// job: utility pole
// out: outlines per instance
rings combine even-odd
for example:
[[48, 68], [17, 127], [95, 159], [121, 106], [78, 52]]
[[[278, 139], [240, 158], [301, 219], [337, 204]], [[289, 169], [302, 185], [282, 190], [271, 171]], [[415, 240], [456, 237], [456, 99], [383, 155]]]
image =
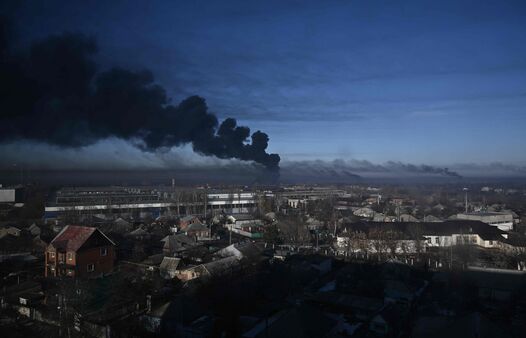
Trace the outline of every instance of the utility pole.
[[208, 191], [206, 187], [205, 189], [204, 198], [204, 212], [203, 216], [206, 220], [207, 214], [207, 202], [208, 204], [207, 197], [208, 193], [206, 192]]
[[470, 189], [466, 188], [463, 188], [463, 189], [465, 193], [465, 213], [468, 213], [468, 190]]

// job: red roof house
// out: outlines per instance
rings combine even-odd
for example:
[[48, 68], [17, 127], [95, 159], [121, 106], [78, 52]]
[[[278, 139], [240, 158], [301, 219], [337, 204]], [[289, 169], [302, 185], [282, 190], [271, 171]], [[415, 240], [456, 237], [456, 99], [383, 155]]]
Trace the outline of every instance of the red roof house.
[[45, 258], [45, 276], [93, 277], [112, 272], [115, 258], [115, 243], [100, 231], [99, 229], [91, 227], [68, 225], [53, 239], [46, 249]]

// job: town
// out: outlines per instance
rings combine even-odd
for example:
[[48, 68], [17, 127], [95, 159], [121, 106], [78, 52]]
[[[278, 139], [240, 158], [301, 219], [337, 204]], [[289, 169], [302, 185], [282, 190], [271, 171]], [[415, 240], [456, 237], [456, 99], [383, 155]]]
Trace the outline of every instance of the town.
[[58, 337], [63, 338], [501, 338], [526, 338], [526, 325], [526, 9], [526, 0], [354, 1], [330, 0], [158, 0], [154, 1], [60, 0], [0, 0], [0, 338]]
[[14, 337], [41, 334], [69, 337], [132, 337], [167, 336], [198, 337], [429, 337], [449, 335], [492, 337], [520, 337], [526, 327], [526, 226], [525, 220], [526, 188], [472, 184], [467, 187], [456, 184], [416, 186], [406, 185], [371, 185], [205, 186], [179, 186], [173, 179], [164, 186], [106, 186], [45, 188], [32, 184], [1, 187], [0, 270], [1, 296], [0, 331]]

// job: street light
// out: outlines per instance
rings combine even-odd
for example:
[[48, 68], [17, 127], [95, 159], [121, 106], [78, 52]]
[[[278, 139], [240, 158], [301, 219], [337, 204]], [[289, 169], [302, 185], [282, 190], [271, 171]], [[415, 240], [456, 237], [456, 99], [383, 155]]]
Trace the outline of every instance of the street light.
[[469, 189], [467, 188], [463, 188], [463, 190], [465, 193], [465, 213], [468, 213], [468, 193]]

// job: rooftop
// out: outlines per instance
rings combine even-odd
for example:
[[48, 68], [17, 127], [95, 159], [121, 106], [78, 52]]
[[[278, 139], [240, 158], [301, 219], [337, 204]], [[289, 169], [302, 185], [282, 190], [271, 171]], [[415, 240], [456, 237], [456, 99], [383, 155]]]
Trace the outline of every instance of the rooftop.
[[480, 211], [482, 212], [475, 212], [461, 213], [458, 215], [476, 216], [499, 216], [512, 214], [508, 212], [495, 212], [483, 211], [485, 212]]
[[68, 225], [52, 240], [50, 244], [57, 249], [60, 249], [70, 251], [78, 251], [92, 235], [97, 231], [111, 243], [114, 244], [110, 239], [97, 229], [93, 227], [80, 226]]

